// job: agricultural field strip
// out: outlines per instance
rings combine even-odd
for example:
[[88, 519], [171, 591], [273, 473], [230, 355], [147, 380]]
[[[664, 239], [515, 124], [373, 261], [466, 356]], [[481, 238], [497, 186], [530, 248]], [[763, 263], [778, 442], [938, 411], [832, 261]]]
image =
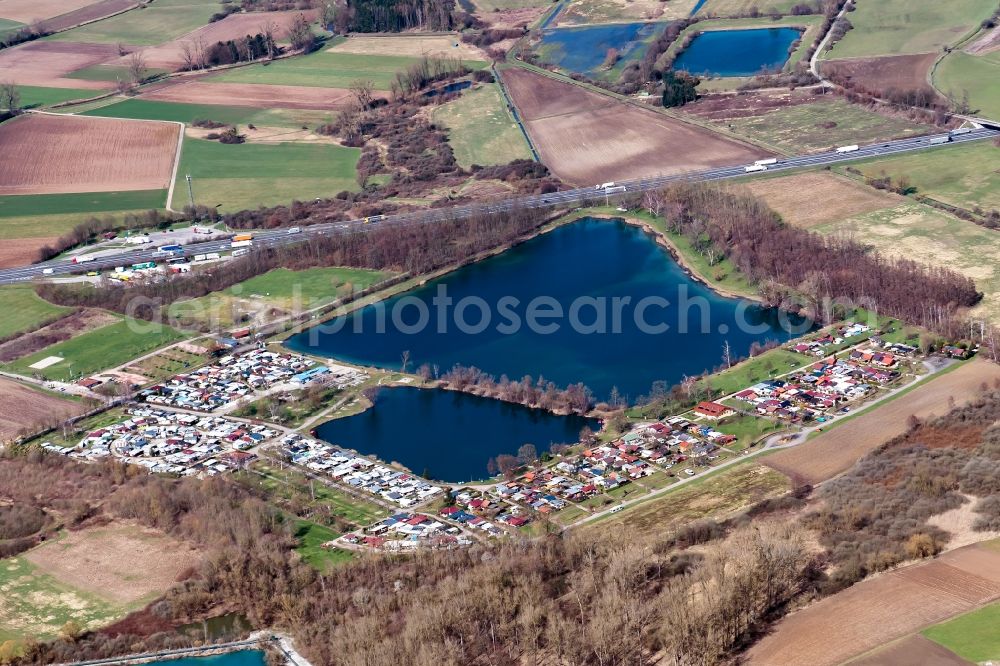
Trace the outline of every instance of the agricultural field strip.
[[[388, 216], [379, 221], [380, 225], [431, 223], [465, 217], [486, 212], [497, 212], [521, 208], [547, 208], [583, 202], [605, 194], [603, 190], [585, 187], [548, 194], [513, 198], [485, 205], [473, 205]], [[932, 148], [931, 139], [948, 135], [941, 134], [914, 138], [908, 138], [861, 147], [858, 151], [847, 153], [827, 152], [783, 159], [768, 168], [768, 172], [789, 171]], [[689, 181], [712, 181], [747, 177], [743, 164], [703, 171], [623, 181], [615, 185], [629, 192], [655, 190], [670, 182]], [[301, 242], [311, 235], [339, 235], [366, 231], [365, 219], [344, 222], [319, 224], [305, 228], [302, 234], [290, 235], [284, 230], [260, 232], [255, 239], [255, 247], [268, 247]], [[43, 268], [51, 268], [56, 275], [78, 272], [80, 268], [67, 261], [50, 261], [42, 264], [0, 271], [0, 284], [9, 284], [32, 279], [40, 275]], [[139, 250], [119, 255], [112, 260], [97, 262], [95, 268], [112, 268], [123, 263], [136, 263], [155, 259], [153, 250]], [[1000, 130], [984, 128], [963, 135], [955, 136], [952, 143], [961, 143], [992, 138], [1000, 135]], [[186, 249], [192, 252], [218, 252], [230, 249], [230, 241], [205, 242], [189, 245]]]

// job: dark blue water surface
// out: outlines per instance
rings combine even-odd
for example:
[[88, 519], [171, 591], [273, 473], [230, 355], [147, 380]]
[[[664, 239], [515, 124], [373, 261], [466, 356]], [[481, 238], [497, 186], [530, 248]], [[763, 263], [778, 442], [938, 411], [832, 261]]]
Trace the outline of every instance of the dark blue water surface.
[[532, 443], [540, 455], [553, 444], [578, 442], [581, 428], [587, 426], [596, 431], [600, 429], [599, 421], [578, 416], [559, 416], [546, 411], [454, 391], [408, 387], [396, 387], [380, 390], [374, 407], [360, 414], [323, 423], [316, 430], [316, 436], [326, 441], [392, 462], [398, 462], [417, 474], [427, 473], [433, 478], [454, 483], [488, 478], [487, 464], [490, 458], [503, 453], [515, 455], [522, 444]]
[[[616, 385], [623, 396], [633, 398], [646, 394], [655, 380], [677, 383], [686, 375], [697, 375], [722, 363], [724, 343], [729, 343], [733, 357], [747, 355], [752, 342], [791, 337], [780, 325], [778, 311], [723, 297], [688, 276], [670, 256], [641, 230], [618, 221], [586, 219], [560, 227], [495, 256], [452, 272], [421, 287], [297, 334], [286, 341], [289, 349], [315, 353], [361, 365], [400, 369], [402, 351], [410, 351], [409, 370], [426, 363], [437, 365], [443, 373], [456, 364], [478, 367], [498, 377], [543, 376], [561, 386], [582, 381], [600, 399], [607, 398]], [[669, 325], [669, 330], [652, 332], [636, 325], [637, 304], [652, 297], [669, 300], [668, 308], [651, 303], [641, 316], [651, 326]], [[540, 315], [553, 310], [536, 299], [543, 296], [568, 315], [576, 300], [575, 322], [584, 326], [574, 328], [569, 317], [548, 319]], [[474, 329], [483, 319], [477, 296], [491, 312], [489, 324], [481, 333]], [[445, 309], [434, 306], [442, 288], [453, 303]], [[615, 327], [614, 297], [630, 299], [622, 307]], [[605, 332], [596, 332], [598, 308], [605, 314]], [[468, 328], [462, 331], [455, 323], [459, 309]], [[510, 326], [509, 312], [519, 316], [521, 327]], [[410, 332], [423, 317], [428, 322], [421, 332]], [[754, 330], [738, 325], [739, 316]], [[526, 326], [533, 314], [535, 330]], [[537, 309], [528, 313], [529, 302]]]
[[759, 29], [705, 31], [696, 36], [687, 48], [678, 55], [673, 64], [674, 70], [684, 70], [693, 74], [726, 77], [755, 75], [764, 69], [771, 70], [780, 70], [788, 59], [790, 46], [801, 34], [797, 28], [780, 27]]
[[266, 666], [264, 651], [256, 650], [242, 650], [218, 655], [167, 660], [151, 663], [162, 664], [169, 664], [169, 666]]
[[593, 74], [602, 67], [609, 47], [618, 50], [620, 61], [641, 56], [647, 45], [645, 40], [664, 27], [662, 23], [633, 22], [629, 23], [547, 29], [543, 31], [541, 46], [539, 51], [543, 60], [569, 71], [585, 74]]

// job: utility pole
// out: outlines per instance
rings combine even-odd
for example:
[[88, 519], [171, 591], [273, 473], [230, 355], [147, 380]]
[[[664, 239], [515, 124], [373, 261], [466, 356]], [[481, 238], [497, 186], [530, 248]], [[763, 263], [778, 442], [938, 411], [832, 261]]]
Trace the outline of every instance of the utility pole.
[[190, 174], [186, 174], [186, 179], [189, 196], [190, 205], [193, 209], [195, 205], [194, 200], [192, 182], [192, 177]]

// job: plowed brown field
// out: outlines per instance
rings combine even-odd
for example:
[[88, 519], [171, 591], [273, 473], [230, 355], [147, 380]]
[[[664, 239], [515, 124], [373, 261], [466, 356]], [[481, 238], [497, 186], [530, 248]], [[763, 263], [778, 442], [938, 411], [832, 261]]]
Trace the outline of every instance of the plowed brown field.
[[865, 581], [792, 614], [780, 621], [772, 632], [749, 651], [747, 663], [758, 666], [832, 666], [950, 617], [971, 610], [1000, 597], [1000, 551], [978, 544], [946, 553], [935, 560], [903, 568]]
[[990, 384], [1000, 377], [1000, 366], [975, 358], [958, 369], [936, 378], [917, 388], [804, 443], [765, 457], [762, 462], [800, 482], [815, 484], [833, 477], [849, 468], [859, 459], [883, 443], [905, 432], [910, 415], [926, 418], [933, 414], [939, 416], [949, 411], [949, 399], [953, 397], [957, 405], [963, 404], [977, 395], [983, 382]]
[[179, 128], [178, 124], [71, 116], [31, 115], [18, 118], [0, 125], [0, 149], [5, 154], [25, 157], [0, 162], [0, 195], [140, 190], [164, 188], [168, 186], [175, 157]]
[[24, 428], [34, 427], [54, 419], [63, 419], [84, 412], [83, 404], [60, 398], [37, 390], [0, 376], [0, 442], [5, 442], [13, 438]]
[[267, 108], [304, 109], [336, 109], [346, 107], [353, 99], [352, 93], [345, 89], [312, 87], [230, 83], [199, 81], [190, 81], [168, 85], [141, 95], [144, 99], [195, 104], [210, 104]]
[[927, 73], [937, 57], [936, 53], [831, 60], [822, 64], [822, 73], [832, 78], [845, 78], [867, 89], [884, 91], [893, 88], [904, 90], [922, 89], [933, 90], [927, 82]]
[[751, 181], [745, 185], [756, 195], [761, 198], [789, 224], [807, 228], [898, 205], [903, 201], [900, 197], [873, 189], [829, 172], [815, 172]]
[[646, 110], [518, 67], [502, 71], [502, 78], [546, 166], [564, 181], [580, 185], [682, 172], [753, 161], [768, 155], [766, 151], [733, 141], [651, 110]]
[[0, 0], [0, 17], [27, 24], [37, 21], [41, 21], [94, 4], [95, 0]]
[[105, 62], [113, 58], [118, 58], [118, 49], [112, 44], [90, 44], [70, 42], [44, 41], [38, 40], [0, 51], [0, 77], [5, 81], [10, 81], [16, 84], [65, 88], [80, 88], [100, 90], [113, 88], [114, 83], [65, 78], [67, 74], [76, 70]]

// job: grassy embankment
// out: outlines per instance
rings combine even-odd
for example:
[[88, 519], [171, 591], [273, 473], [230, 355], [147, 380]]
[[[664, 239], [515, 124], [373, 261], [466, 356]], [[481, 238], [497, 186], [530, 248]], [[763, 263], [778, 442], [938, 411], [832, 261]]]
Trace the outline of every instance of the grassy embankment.
[[38, 297], [30, 285], [0, 286], [0, 312], [4, 313], [0, 320], [0, 340], [20, 332], [35, 328], [70, 312], [71, 308], [54, 305]]

